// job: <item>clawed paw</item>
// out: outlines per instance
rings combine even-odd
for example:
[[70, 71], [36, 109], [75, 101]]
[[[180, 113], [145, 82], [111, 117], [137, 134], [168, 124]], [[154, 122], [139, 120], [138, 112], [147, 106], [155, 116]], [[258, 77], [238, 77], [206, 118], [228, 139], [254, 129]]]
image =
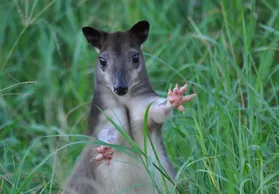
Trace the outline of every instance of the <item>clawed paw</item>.
[[169, 88], [168, 95], [168, 101], [175, 107], [179, 110], [179, 111], [184, 112], [184, 108], [182, 104], [191, 100], [197, 95], [195, 94], [193, 94], [185, 96], [184, 95], [187, 89], [188, 84], [187, 82], [184, 86], [179, 89], [178, 84], [176, 84], [176, 87], [175, 87], [172, 92]]
[[95, 149], [99, 154], [95, 157], [95, 158], [96, 161], [100, 161], [105, 160], [106, 164], [109, 165], [115, 150], [111, 147], [107, 146], [102, 146], [101, 144], [101, 146]]

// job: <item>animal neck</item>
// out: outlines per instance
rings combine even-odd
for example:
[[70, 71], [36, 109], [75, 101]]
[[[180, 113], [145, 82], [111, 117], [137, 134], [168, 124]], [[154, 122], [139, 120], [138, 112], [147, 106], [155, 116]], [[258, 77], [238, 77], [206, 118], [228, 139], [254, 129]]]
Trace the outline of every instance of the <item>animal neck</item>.
[[152, 88], [148, 75], [147, 70], [146, 72], [145, 65], [141, 72], [140, 77], [140, 78], [137, 82], [133, 87], [130, 92], [131, 92], [132, 96], [140, 96], [146, 94], [155, 93], [153, 89]]

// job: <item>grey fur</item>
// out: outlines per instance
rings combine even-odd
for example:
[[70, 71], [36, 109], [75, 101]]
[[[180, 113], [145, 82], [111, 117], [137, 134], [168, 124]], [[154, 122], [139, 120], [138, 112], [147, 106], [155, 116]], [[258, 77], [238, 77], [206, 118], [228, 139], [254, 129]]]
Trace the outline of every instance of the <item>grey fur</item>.
[[[154, 91], [151, 86], [146, 69], [143, 55], [140, 46], [148, 38], [149, 25], [147, 21], [142, 21], [134, 25], [129, 31], [108, 33], [104, 32], [88, 27], [83, 28], [85, 36], [90, 44], [100, 50], [100, 56], [105, 58], [107, 62], [106, 67], [102, 67], [99, 61], [97, 63], [95, 73], [94, 93], [88, 125], [88, 134], [97, 137], [103, 129], [102, 127], [110, 126], [110, 124], [105, 122], [100, 112], [97, 107], [108, 112], [115, 111], [120, 118], [122, 127], [140, 147], [143, 148], [143, 121], [145, 109], [151, 102], [156, 101], [153, 106], [155, 107], [150, 112], [151, 137], [159, 154], [160, 159], [163, 165], [173, 179], [176, 173], [167, 158], [161, 134], [161, 130], [163, 122], [172, 110], [171, 106], [167, 106], [166, 100], [159, 97]], [[112, 162], [116, 163], [107, 168], [102, 161], [96, 161], [93, 159], [98, 154], [92, 149], [93, 147], [88, 145], [84, 150], [71, 176], [68, 180], [66, 186], [66, 193], [94, 194], [112, 193], [116, 193], [125, 188], [134, 184], [139, 184], [146, 181], [150, 183], [141, 187], [136, 187], [124, 193], [144, 193], [154, 191], [151, 187], [148, 174], [144, 171], [128, 165], [132, 160], [127, 158], [124, 153], [117, 152], [113, 156]], [[124, 83], [128, 86], [129, 92], [123, 96], [117, 96], [113, 91], [113, 87], [116, 83]], [[139, 53], [139, 67], [136, 67], [131, 58], [135, 53]], [[129, 143], [123, 139], [120, 139], [117, 144], [128, 147], [130, 147]], [[129, 160], [126, 164], [118, 163], [113, 159]], [[152, 149], [148, 147], [148, 153], [154, 156]], [[112, 168], [126, 169], [125, 171]], [[157, 109], [162, 111], [158, 113]]]

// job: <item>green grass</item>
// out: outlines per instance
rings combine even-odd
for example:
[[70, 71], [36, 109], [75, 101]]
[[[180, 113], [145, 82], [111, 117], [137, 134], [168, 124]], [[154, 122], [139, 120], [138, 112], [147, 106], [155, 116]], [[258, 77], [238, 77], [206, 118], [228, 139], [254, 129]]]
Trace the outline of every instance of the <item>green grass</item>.
[[140, 19], [147, 19], [151, 25], [150, 37], [144, 46], [144, 51], [147, 67], [153, 87], [162, 96], [167, 96], [167, 89], [177, 83], [181, 84], [189, 82], [189, 93], [195, 92], [199, 95], [185, 107], [185, 115], [177, 112], [164, 124], [164, 139], [169, 156], [178, 173], [176, 184], [184, 185], [187, 178], [190, 193], [279, 193], [279, 36], [279, 5], [277, 0], [225, 1], [196, 0], [182, 1], [125, 1], [117, 2], [109, 1], [15, 0], [2, 0], [0, 5], [0, 193], [54, 193], [62, 187], [62, 182], [69, 174], [77, 157], [88, 138], [82, 135], [86, 131], [88, 114], [92, 97], [94, 70], [97, 54], [94, 49], [90, 49], [81, 31], [82, 26], [90, 25], [103, 30], [111, 31], [128, 29]]

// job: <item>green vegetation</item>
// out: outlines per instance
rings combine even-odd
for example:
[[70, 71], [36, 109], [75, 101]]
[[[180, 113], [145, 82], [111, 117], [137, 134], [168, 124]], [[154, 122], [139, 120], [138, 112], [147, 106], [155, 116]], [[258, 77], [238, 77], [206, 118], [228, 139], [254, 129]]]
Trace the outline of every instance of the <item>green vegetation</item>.
[[279, 27], [279, 3], [275, 0], [225, 1], [196, 0], [182, 1], [120, 1], [26, 0], [2, 0], [0, 6], [0, 193], [53, 193], [62, 188], [62, 182], [69, 173], [87, 138], [82, 135], [86, 131], [88, 114], [93, 91], [94, 68], [97, 57], [95, 50], [89, 47], [81, 31], [82, 26], [89, 25], [108, 31], [128, 29], [140, 19], [147, 19], [151, 25], [150, 37], [144, 46], [147, 67], [154, 89], [162, 96], [167, 96], [167, 90], [176, 83], [183, 84], [189, 82], [189, 93], [197, 92], [198, 96], [185, 106], [185, 115], [177, 112], [166, 122], [164, 129], [164, 138], [168, 153], [179, 175], [176, 181], [179, 185], [184, 185], [187, 177], [190, 193], [279, 193]]

